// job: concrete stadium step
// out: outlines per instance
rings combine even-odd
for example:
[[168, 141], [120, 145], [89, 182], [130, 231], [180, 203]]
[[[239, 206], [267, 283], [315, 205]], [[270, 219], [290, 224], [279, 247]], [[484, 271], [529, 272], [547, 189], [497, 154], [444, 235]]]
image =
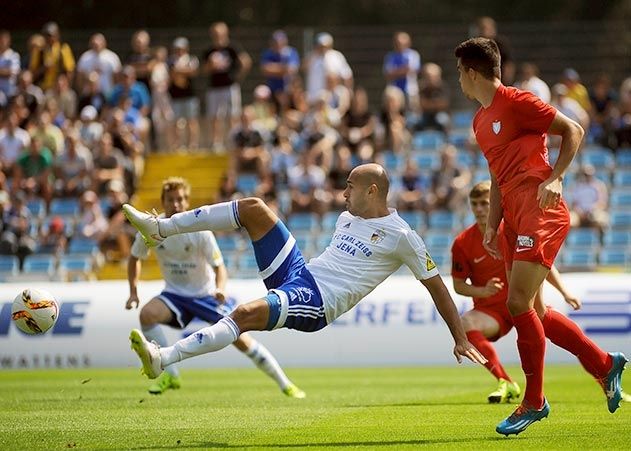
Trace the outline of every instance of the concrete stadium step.
[[[163, 180], [171, 176], [177, 176], [185, 178], [191, 185], [190, 205], [193, 207], [214, 202], [220, 185], [221, 179], [228, 167], [228, 158], [224, 155], [215, 155], [209, 152], [199, 152], [193, 153], [180, 152], [172, 153], [150, 154], [145, 161], [145, 170], [134, 195], [132, 199], [132, 204], [141, 210], [161, 210], [160, 193]], [[100, 270], [97, 276], [100, 280], [127, 279], [127, 263], [113, 262], [107, 262]], [[160, 268], [152, 252], [149, 258], [142, 263], [141, 280], [152, 280], [161, 279]]]

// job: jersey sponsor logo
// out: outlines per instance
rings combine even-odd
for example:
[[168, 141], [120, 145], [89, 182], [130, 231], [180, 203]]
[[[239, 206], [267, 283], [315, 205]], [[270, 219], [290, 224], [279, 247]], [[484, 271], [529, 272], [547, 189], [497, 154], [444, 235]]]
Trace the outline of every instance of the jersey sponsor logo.
[[494, 121], [492, 124], [492, 129], [495, 134], [498, 135], [501, 129], [501, 122], [499, 121]]
[[486, 258], [486, 255], [483, 255], [483, 256], [476, 258], [474, 258], [473, 262], [476, 264], [480, 262]]
[[376, 244], [380, 243], [385, 237], [385, 231], [379, 229], [375, 231], [374, 231], [370, 239], [371, 243]]
[[517, 244], [518, 248], [533, 248], [534, 246], [534, 238], [527, 236], [523, 235], [519, 235], [517, 238]]
[[436, 264], [435, 263], [432, 259], [429, 253], [426, 250], [426, 270], [429, 271], [430, 271], [436, 268]]
[[292, 302], [297, 298], [299, 302], [306, 303], [310, 302], [315, 293], [311, 288], [305, 287], [298, 287], [289, 289], [289, 297]]

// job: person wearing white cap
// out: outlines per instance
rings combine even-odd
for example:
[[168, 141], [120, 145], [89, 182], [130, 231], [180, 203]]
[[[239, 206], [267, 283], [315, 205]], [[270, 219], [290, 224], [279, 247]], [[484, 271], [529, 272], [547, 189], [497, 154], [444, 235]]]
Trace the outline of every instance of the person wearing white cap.
[[333, 49], [334, 38], [328, 33], [324, 32], [316, 35], [316, 47], [313, 51], [307, 58], [305, 62], [307, 100], [310, 102], [317, 100], [322, 90], [332, 90], [331, 81], [335, 84], [342, 83], [352, 90], [353, 78], [353, 72], [343, 54], [337, 50]]
[[[189, 53], [189, 40], [184, 37], [177, 37], [172, 43], [172, 52], [167, 62], [170, 74], [169, 92], [173, 109], [175, 124], [174, 136], [179, 147], [188, 148], [199, 148], [199, 143], [199, 101], [193, 90], [193, 80], [199, 70], [199, 59]], [[186, 126], [186, 136], [182, 136], [184, 131], [182, 125]]]

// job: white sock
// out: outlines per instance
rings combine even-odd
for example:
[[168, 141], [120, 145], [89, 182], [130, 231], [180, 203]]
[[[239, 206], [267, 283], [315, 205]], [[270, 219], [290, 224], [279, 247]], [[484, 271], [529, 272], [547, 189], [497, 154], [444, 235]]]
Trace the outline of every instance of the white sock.
[[275, 380], [279, 387], [283, 390], [292, 384], [291, 382], [269, 350], [259, 343], [254, 341], [250, 348], [246, 351], [246, 355], [251, 359], [256, 366], [274, 380]]
[[[161, 326], [158, 324], [157, 324], [147, 327], [141, 325], [141, 328], [144, 335], [149, 341], [154, 341], [162, 347], [168, 346], [168, 343]], [[179, 377], [179, 371], [176, 365], [173, 364], [168, 366], [163, 369], [172, 376]]]
[[220, 321], [213, 325], [202, 329], [192, 334], [186, 338], [180, 340], [170, 347], [161, 348], [160, 351], [162, 362], [162, 367], [164, 368], [173, 363], [195, 356], [220, 350], [236, 341], [240, 334], [239, 328], [233, 320], [229, 317], [224, 317]]
[[167, 237], [176, 234], [203, 231], [207, 230], [214, 231], [229, 231], [241, 228], [238, 216], [238, 204], [236, 200], [234, 201], [202, 206], [198, 208], [175, 214], [168, 218], [158, 218], [158, 225], [160, 236]]

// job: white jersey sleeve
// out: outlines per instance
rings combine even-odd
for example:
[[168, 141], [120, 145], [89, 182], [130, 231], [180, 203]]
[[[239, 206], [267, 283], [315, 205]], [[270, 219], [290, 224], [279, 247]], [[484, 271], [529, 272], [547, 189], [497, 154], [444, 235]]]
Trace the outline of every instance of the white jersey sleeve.
[[211, 231], [205, 231], [200, 234], [200, 244], [207, 259], [211, 266], [215, 268], [220, 266], [224, 263], [222, 254], [215, 237]]
[[146, 259], [149, 254], [149, 249], [146, 245], [140, 233], [136, 233], [134, 241], [131, 248], [131, 255], [136, 258], [142, 260]]
[[409, 268], [418, 280], [426, 280], [438, 274], [438, 270], [429, 253], [426, 248], [425, 244], [419, 235], [414, 230], [409, 230], [402, 235], [397, 246], [396, 252], [399, 256], [404, 264]]

